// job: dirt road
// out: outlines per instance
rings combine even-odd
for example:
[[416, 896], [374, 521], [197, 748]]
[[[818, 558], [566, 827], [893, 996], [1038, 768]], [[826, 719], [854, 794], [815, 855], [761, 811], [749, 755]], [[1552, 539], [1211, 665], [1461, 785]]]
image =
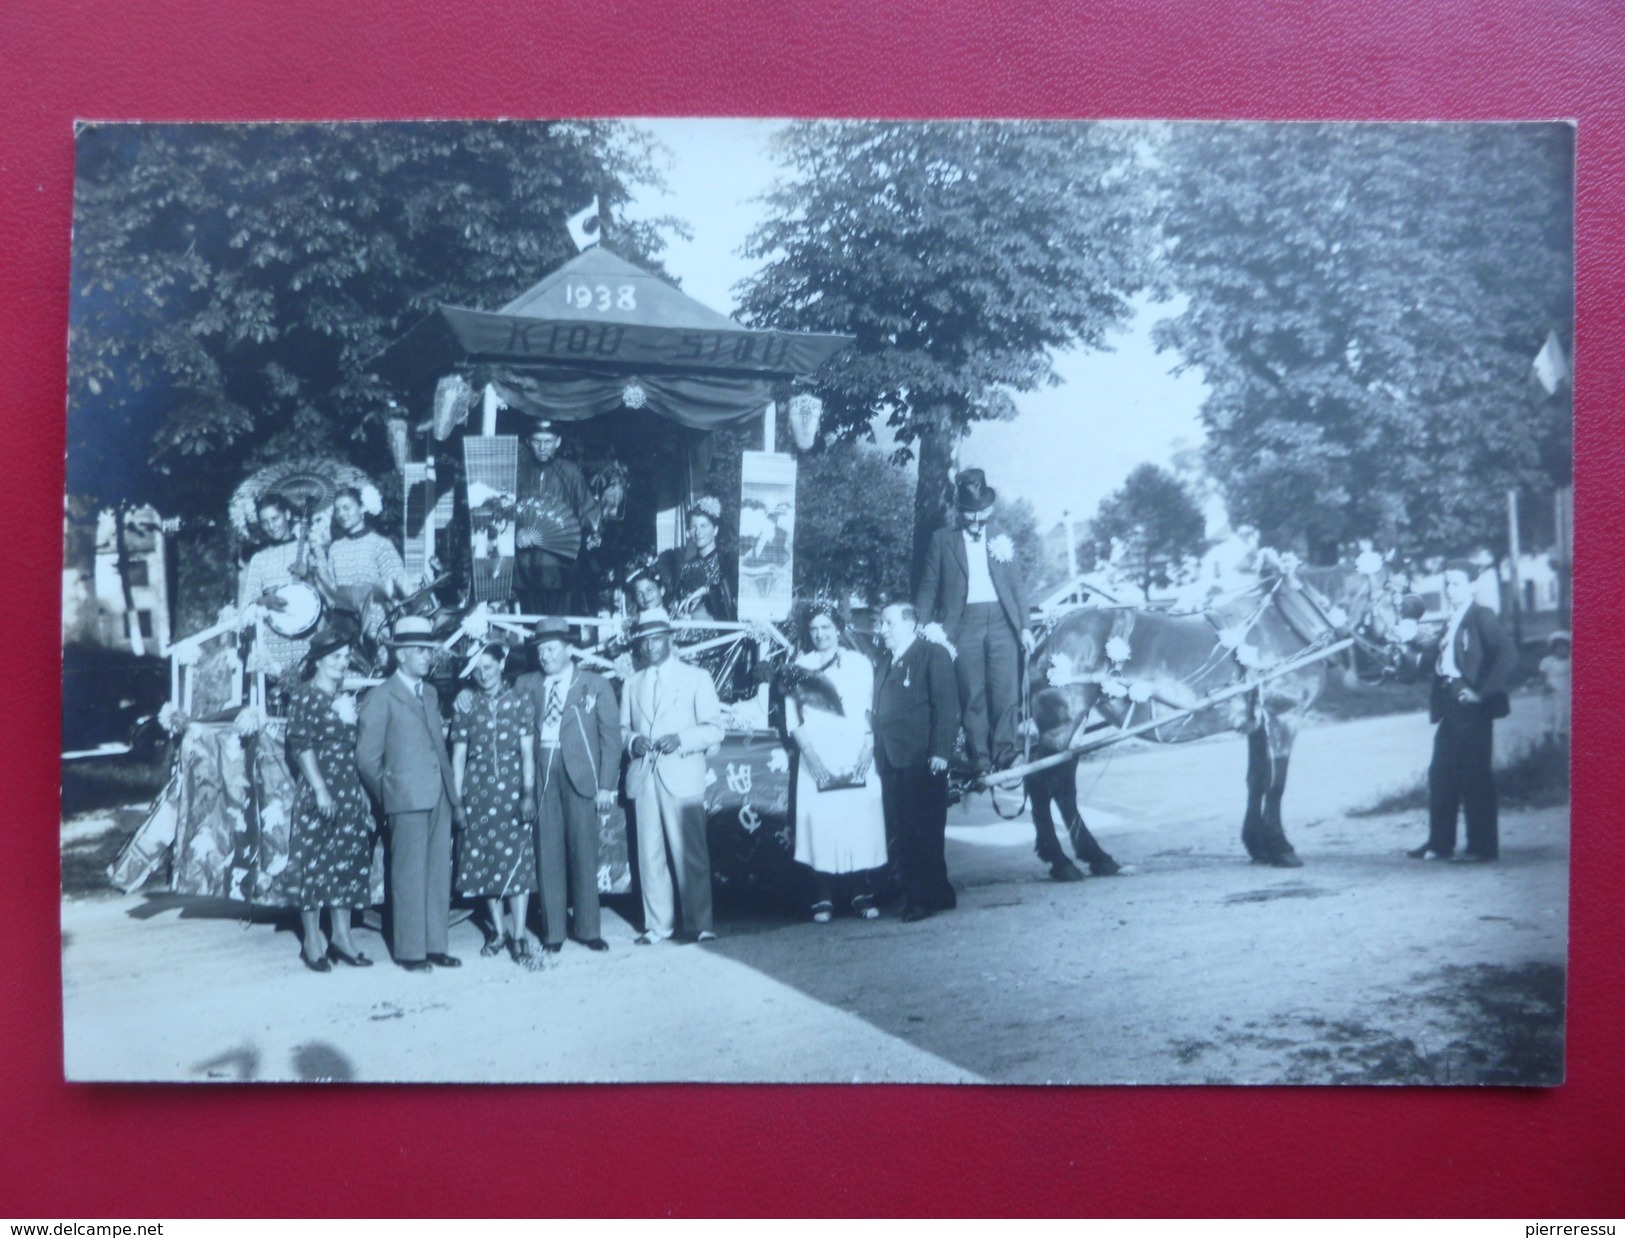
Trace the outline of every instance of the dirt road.
[[[1561, 987], [1567, 936], [1567, 806], [1504, 812], [1502, 863], [1477, 868], [1408, 861], [1402, 851], [1425, 836], [1421, 812], [1350, 815], [1416, 782], [1425, 770], [1431, 731], [1423, 715], [1310, 725], [1301, 736], [1286, 797], [1287, 828], [1307, 867], [1280, 871], [1247, 864], [1238, 839], [1244, 754], [1238, 738], [1167, 749], [1117, 750], [1081, 767], [1079, 787], [1091, 825], [1130, 875], [1061, 886], [1032, 857], [1030, 824], [998, 821], [984, 795], [950, 816], [949, 869], [962, 892], [959, 911], [915, 924], [839, 920], [827, 927], [726, 910], [716, 945], [635, 947], [626, 921], [607, 916], [607, 956], [571, 946], [541, 975], [478, 956], [479, 932], [467, 923], [452, 930], [462, 969], [415, 976], [387, 965], [317, 976], [299, 967], [295, 935], [265, 919], [245, 926], [237, 908], [108, 893], [63, 903], [67, 1074], [73, 1079], [141, 1079], [990, 1081], [1007, 1083], [1556, 1082], [1561, 1068]], [[1527, 743], [1537, 727], [1537, 702], [1523, 699], [1497, 736], [1505, 752]], [[70, 822], [74, 837], [91, 836], [108, 821]], [[359, 936], [377, 958], [382, 942]]]

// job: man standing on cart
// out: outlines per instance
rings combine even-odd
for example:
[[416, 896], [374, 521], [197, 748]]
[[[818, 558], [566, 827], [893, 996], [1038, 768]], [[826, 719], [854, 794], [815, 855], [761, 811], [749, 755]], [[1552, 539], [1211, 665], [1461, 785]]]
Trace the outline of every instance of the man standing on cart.
[[1014, 561], [1013, 546], [1007, 534], [989, 534], [987, 524], [997, 497], [980, 469], [966, 469], [955, 478], [957, 525], [938, 530], [931, 540], [915, 605], [921, 624], [938, 623], [955, 650], [960, 701], [968, 754], [977, 777], [1014, 763], [1021, 655], [1034, 647], [1025, 592]]
[[578, 466], [557, 456], [563, 440], [552, 421], [541, 420], [529, 431], [527, 453], [521, 453], [517, 483], [517, 518], [515, 530], [515, 591], [523, 614], [567, 615], [581, 613], [577, 564], [585, 540], [590, 547], [600, 519], [600, 507]]

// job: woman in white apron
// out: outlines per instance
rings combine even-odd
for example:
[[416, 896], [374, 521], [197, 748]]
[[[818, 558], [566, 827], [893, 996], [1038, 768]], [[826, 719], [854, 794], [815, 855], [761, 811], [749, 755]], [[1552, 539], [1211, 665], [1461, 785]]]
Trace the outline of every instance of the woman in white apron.
[[873, 741], [869, 718], [873, 695], [873, 668], [863, 653], [840, 647], [841, 621], [833, 608], [816, 609], [806, 625], [809, 648], [781, 675], [787, 733], [798, 764], [795, 782], [795, 860], [812, 869], [816, 890], [811, 918], [825, 924], [833, 917], [838, 885], [844, 887], [854, 913], [865, 919], [878, 918], [871, 876], [888, 862], [879, 780], [873, 766]]

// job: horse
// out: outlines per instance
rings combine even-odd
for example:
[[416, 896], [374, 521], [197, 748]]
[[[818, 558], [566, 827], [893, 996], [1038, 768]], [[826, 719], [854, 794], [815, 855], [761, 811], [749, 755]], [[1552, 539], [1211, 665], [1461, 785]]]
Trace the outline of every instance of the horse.
[[[1383, 564], [1363, 560], [1360, 567], [1303, 568], [1288, 560], [1270, 560], [1256, 585], [1193, 614], [1172, 614], [1120, 606], [1089, 606], [1061, 615], [1036, 645], [1028, 665], [1029, 712], [1023, 728], [1040, 757], [1067, 753], [1088, 730], [1153, 724], [1146, 736], [1159, 744], [1185, 742], [1232, 729], [1248, 736], [1247, 799], [1240, 836], [1252, 862], [1290, 869], [1303, 865], [1283, 830], [1281, 804], [1298, 723], [1326, 686], [1328, 662], [1308, 658], [1346, 638], [1384, 670], [1393, 668], [1402, 643], [1414, 636], [1419, 600], [1401, 594]], [[1078, 858], [1097, 876], [1117, 874], [1121, 866], [1092, 838], [1076, 805], [1077, 756], [1025, 774], [1023, 781], [1033, 812], [1037, 853], [1057, 881], [1079, 881], [1083, 875], [1065, 854], [1057, 837], [1051, 807], [1059, 808]], [[1234, 695], [1204, 708], [1201, 702], [1228, 689]], [[1297, 663], [1283, 673], [1271, 675], [1272, 669]]]

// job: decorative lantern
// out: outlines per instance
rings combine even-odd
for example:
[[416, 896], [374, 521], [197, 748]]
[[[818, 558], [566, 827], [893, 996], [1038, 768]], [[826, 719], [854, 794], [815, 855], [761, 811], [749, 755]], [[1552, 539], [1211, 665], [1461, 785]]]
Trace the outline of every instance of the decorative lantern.
[[797, 450], [804, 452], [810, 450], [816, 441], [823, 410], [822, 401], [813, 395], [802, 393], [791, 397], [788, 407], [788, 420]]
[[466, 422], [474, 403], [473, 389], [461, 374], [453, 374], [442, 378], [437, 385], [434, 400], [433, 431], [437, 441], [445, 441], [456, 427]]
[[387, 435], [391, 455], [397, 469], [403, 472], [410, 461], [408, 421], [404, 418], [391, 416], [387, 421]]

